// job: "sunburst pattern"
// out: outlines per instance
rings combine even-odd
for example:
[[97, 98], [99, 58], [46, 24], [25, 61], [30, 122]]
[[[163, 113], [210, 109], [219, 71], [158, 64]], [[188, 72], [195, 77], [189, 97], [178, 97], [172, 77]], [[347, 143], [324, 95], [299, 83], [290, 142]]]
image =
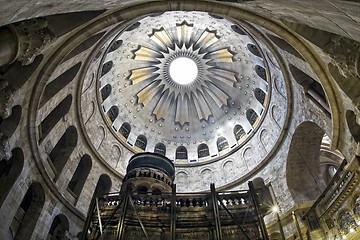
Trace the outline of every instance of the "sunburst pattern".
[[[175, 123], [182, 125], [190, 123], [195, 120], [199, 121], [204, 120], [208, 121], [214, 110], [228, 104], [228, 100], [232, 97], [225, 92], [221, 86], [225, 84], [233, 87], [237, 80], [237, 74], [225, 66], [234, 62], [234, 53], [227, 48], [217, 48], [217, 44], [220, 39], [216, 32], [205, 29], [199, 38], [194, 30], [194, 26], [185, 22], [176, 25], [176, 34], [169, 34], [166, 29], [162, 28], [154, 30], [149, 36], [149, 46], [139, 46], [133, 53], [133, 59], [137, 61], [145, 61], [146, 63], [143, 67], [131, 70], [129, 78], [132, 85], [141, 84], [145, 86], [136, 93], [137, 99], [137, 103], [147, 106], [151, 100], [157, 96], [157, 102], [150, 105], [153, 107], [152, 112], [157, 120], [164, 119], [169, 111], [176, 111], [173, 114]], [[198, 76], [192, 83], [185, 85], [179, 84], [172, 80], [169, 71], [169, 66], [171, 62], [180, 57], [187, 57], [193, 60], [196, 64], [198, 68]], [[197, 115], [192, 114], [194, 109]]]

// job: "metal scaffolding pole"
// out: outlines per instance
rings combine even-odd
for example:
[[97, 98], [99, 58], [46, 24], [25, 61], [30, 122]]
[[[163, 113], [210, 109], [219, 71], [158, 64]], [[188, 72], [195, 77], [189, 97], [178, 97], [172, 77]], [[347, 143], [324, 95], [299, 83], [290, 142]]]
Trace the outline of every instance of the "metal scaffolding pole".
[[266, 228], [263, 218], [259, 210], [259, 206], [257, 201], [256, 194], [253, 183], [252, 181], [249, 181], [248, 184], [251, 197], [254, 204], [255, 209], [259, 220], [260, 228], [262, 234], [263, 240], [269, 240], [269, 239]]
[[251, 239], [245, 231], [237, 220], [234, 216], [225, 205], [222, 201], [220, 201], [219, 197], [218, 200], [223, 208], [224, 208], [229, 215], [237, 225], [244, 235], [245, 235], [246, 239], [251, 240]]
[[212, 183], [210, 184], [211, 192], [211, 196], [213, 208], [214, 213], [214, 217], [216, 230], [216, 239], [218, 240], [222, 240], [221, 225], [220, 219], [219, 210], [217, 202], [217, 196], [214, 183]]
[[124, 197], [123, 205], [119, 222], [117, 229], [117, 235], [116, 239], [119, 240], [125, 239], [124, 238], [125, 221], [126, 213], [127, 209], [129, 200], [129, 191], [128, 186], [127, 188], [124, 195], [121, 197]]
[[170, 208], [171, 206], [171, 224], [170, 226], [171, 240], [175, 240], [176, 236], [175, 234], [176, 232], [176, 184], [173, 184], [172, 188], [171, 201]]
[[80, 240], [84, 240], [87, 239], [87, 233], [90, 226], [92, 216], [94, 211], [95, 205], [95, 197], [96, 199], [95, 194], [91, 200], [89, 207], [87, 216], [83, 229], [82, 235]]

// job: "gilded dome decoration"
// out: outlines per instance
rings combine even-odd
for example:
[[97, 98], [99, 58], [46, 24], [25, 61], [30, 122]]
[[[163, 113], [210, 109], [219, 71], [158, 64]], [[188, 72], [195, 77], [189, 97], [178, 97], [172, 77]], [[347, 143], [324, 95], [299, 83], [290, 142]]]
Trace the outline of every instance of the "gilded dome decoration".
[[[270, 75], [260, 49], [254, 39], [243, 27], [236, 25], [228, 20], [201, 12], [187, 12], [173, 11], [154, 16], [148, 16], [136, 22], [120, 33], [108, 43], [107, 50], [98, 72], [99, 98], [105, 118], [118, 138], [128, 147], [137, 152], [147, 151], [159, 143], [175, 145], [174, 150], [180, 145], [197, 153], [197, 147], [203, 143], [217, 150], [217, 138], [224, 137], [239, 146], [252, 134], [263, 117], [269, 101]], [[140, 149], [135, 143], [140, 135], [148, 142]], [[233, 130], [236, 125], [242, 125], [241, 137], [236, 136]], [[124, 131], [123, 125], [131, 125], [131, 131]], [[174, 153], [169, 159], [177, 159]], [[229, 151], [230, 145], [221, 152]], [[132, 99], [128, 102], [123, 102], [122, 99]], [[191, 159], [180, 158], [187, 161]]]

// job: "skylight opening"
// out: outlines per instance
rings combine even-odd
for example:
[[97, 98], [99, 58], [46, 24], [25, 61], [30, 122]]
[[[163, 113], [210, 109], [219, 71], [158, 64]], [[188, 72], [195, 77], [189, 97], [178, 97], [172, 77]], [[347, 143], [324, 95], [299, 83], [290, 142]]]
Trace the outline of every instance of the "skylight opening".
[[170, 64], [169, 69], [169, 73], [172, 80], [181, 85], [187, 85], [191, 83], [197, 78], [198, 74], [198, 69], [197, 65], [195, 61], [187, 57], [181, 57], [174, 59]]

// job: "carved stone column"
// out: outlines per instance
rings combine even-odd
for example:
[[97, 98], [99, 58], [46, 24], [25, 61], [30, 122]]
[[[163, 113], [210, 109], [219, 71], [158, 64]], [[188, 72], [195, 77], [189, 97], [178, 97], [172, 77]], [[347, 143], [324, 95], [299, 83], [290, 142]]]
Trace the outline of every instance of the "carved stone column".
[[36, 19], [23, 21], [18, 23], [11, 24], [0, 28], [0, 66], [14, 62], [16, 60], [20, 61], [22, 65], [27, 65], [33, 62], [34, 58], [41, 53], [45, 46], [51, 42], [56, 36], [47, 28], [47, 20], [43, 18], [38, 18]]

